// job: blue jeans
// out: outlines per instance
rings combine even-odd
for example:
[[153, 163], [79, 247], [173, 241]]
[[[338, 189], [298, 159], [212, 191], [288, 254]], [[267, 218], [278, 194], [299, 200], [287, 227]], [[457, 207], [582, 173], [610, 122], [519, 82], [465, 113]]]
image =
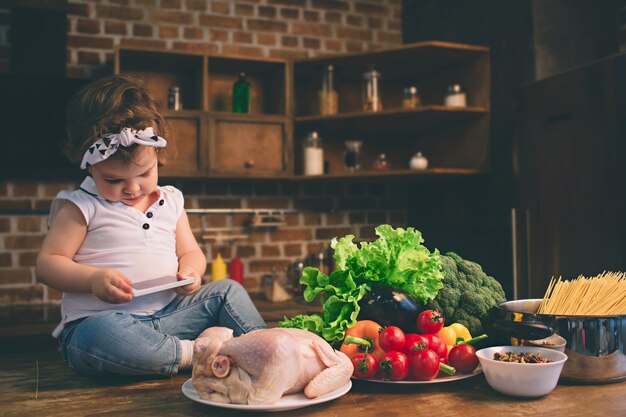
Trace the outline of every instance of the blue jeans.
[[180, 340], [194, 340], [206, 327], [221, 326], [233, 329], [234, 336], [267, 327], [244, 288], [230, 278], [203, 285], [194, 295], [185, 297], [177, 295], [175, 299], [163, 309], [151, 315], [137, 315], [116, 311], [105, 311], [70, 323], [64, 330], [59, 340], [64, 361], [78, 373], [88, 375], [111, 374], [138, 375], [164, 375], [169, 376], [177, 374], [181, 356], [181, 347]]

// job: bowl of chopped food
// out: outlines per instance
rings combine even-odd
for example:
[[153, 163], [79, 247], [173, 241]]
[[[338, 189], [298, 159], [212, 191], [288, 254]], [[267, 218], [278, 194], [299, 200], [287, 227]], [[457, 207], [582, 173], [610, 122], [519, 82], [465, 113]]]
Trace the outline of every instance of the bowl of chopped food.
[[556, 350], [529, 346], [498, 346], [478, 350], [476, 353], [488, 383], [493, 389], [504, 394], [523, 397], [537, 397], [549, 394], [556, 386], [564, 364], [567, 359], [567, 355]]

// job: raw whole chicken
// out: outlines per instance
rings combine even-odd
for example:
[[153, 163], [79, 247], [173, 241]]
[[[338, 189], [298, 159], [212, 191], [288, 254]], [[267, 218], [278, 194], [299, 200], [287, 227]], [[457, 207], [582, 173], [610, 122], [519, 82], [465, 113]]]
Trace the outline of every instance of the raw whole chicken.
[[224, 328], [214, 327], [204, 332], [195, 344], [192, 383], [201, 398], [215, 402], [245, 404], [271, 404], [276, 402], [285, 394], [303, 391], [306, 397], [313, 398], [320, 396], [343, 386], [349, 381], [353, 371], [353, 366], [349, 358], [341, 352], [334, 350], [326, 341], [312, 333], [301, 329], [279, 328], [259, 330], [233, 338], [232, 332]]

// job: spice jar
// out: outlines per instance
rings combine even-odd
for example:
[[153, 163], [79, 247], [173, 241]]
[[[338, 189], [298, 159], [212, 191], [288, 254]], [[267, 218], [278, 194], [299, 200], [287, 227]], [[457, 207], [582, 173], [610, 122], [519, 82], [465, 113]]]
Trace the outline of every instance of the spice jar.
[[177, 110], [182, 110], [182, 105], [180, 95], [180, 88], [177, 86], [173, 86], [168, 89], [168, 109], [179, 111]]
[[428, 166], [428, 160], [427, 158], [423, 156], [421, 152], [418, 152], [411, 158], [409, 166], [411, 170], [426, 170]]
[[336, 92], [333, 87], [333, 65], [328, 65], [324, 73], [322, 85], [322, 90], [318, 92], [319, 108], [319, 113], [322, 115], [335, 115], [338, 111], [338, 97]]
[[445, 98], [445, 105], [453, 107], [465, 107], [467, 101], [465, 92], [463, 92], [462, 88], [459, 84], [455, 84], [448, 87], [447, 94]]
[[364, 81], [363, 88], [363, 110], [366, 111], [376, 112], [382, 110], [382, 103], [380, 99], [378, 87], [378, 83], [381, 76], [381, 73], [373, 69], [372, 70], [366, 71], [363, 76]]
[[324, 172], [324, 159], [322, 141], [317, 132], [311, 132], [305, 139], [303, 145], [303, 157], [304, 167], [303, 171], [304, 175], [322, 175]]
[[417, 87], [413, 86], [404, 88], [403, 93], [402, 108], [415, 108], [421, 106], [421, 100], [417, 93]]
[[359, 170], [361, 165], [361, 149], [362, 141], [356, 140], [349, 140], [344, 142], [346, 148], [344, 154], [344, 166], [345, 170], [349, 172], [353, 172]]

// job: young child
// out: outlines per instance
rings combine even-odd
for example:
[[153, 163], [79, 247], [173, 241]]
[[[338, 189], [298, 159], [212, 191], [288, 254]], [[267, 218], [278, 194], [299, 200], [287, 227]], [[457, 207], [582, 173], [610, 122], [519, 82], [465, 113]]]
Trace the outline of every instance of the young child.
[[[204, 330], [214, 326], [228, 327], [237, 336], [266, 326], [244, 289], [232, 280], [222, 280], [201, 286], [201, 278], [206, 268], [206, 259], [191, 230], [185, 210], [182, 193], [173, 186], [158, 186], [158, 164], [166, 158], [165, 121], [148, 92], [132, 79], [124, 76], [109, 76], [84, 87], [70, 102], [68, 110], [68, 135], [66, 150], [68, 157], [86, 170], [88, 175], [76, 191], [61, 191], [52, 203], [49, 221], [50, 228], [37, 259], [36, 272], [41, 282], [64, 293], [62, 303], [62, 321], [52, 334], [59, 339], [64, 361], [81, 374], [171, 375], [191, 367], [194, 341], [200, 339]], [[166, 276], [195, 277], [195, 283], [134, 298], [131, 286], [133, 282]]]

